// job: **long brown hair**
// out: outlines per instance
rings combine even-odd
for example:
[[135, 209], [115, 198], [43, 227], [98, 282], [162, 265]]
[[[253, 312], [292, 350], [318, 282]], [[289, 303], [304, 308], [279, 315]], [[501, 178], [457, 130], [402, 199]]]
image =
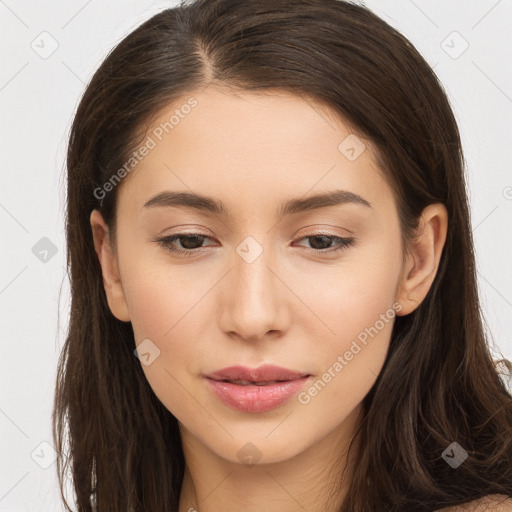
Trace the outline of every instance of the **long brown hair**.
[[[72, 298], [69, 329], [59, 363], [53, 414], [53, 430], [62, 496], [66, 471], [69, 467], [79, 512], [92, 510], [91, 495], [100, 511], [177, 511], [185, 464], [177, 420], [154, 395], [134, 354], [135, 342], [131, 324], [119, 321], [109, 311], [89, 220], [92, 209], [99, 209], [114, 235], [117, 188], [99, 198], [98, 193], [142, 140], [145, 127], [160, 109], [175, 99], [212, 83], [245, 90], [268, 92], [283, 90], [320, 101], [374, 143], [383, 173], [394, 190], [404, 241], [410, 241], [423, 208], [439, 201], [447, 207], [449, 222], [447, 237], [438, 272], [425, 300], [409, 315], [396, 317], [388, 355], [379, 377], [364, 400], [364, 418], [358, 431], [357, 462], [342, 512], [429, 511], [493, 494], [512, 495], [512, 399], [496, 370], [485, 337], [477, 290], [475, 262], [464, 172], [465, 165], [457, 125], [445, 93], [434, 72], [408, 40], [365, 7], [340, 0], [199, 0], [159, 12], [127, 36], [106, 58], [89, 83], [79, 105], [71, 130], [67, 159], [67, 259]], [[467, 459], [455, 470], [442, 455], [454, 441], [468, 453]]]

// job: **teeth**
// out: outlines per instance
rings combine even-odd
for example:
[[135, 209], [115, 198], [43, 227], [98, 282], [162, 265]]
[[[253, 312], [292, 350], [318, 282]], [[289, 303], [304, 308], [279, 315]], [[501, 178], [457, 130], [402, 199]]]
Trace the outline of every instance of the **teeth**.
[[281, 381], [276, 381], [258, 382], [254, 382], [242, 380], [231, 380], [229, 381], [225, 381], [228, 382], [233, 383], [235, 384], [247, 386], [248, 385], [256, 385], [260, 386], [267, 385], [271, 385]]

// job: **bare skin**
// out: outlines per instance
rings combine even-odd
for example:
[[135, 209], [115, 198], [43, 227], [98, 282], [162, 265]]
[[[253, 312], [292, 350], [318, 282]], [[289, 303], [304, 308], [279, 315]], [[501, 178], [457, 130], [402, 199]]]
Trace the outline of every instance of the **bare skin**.
[[508, 512], [512, 512], [512, 499], [507, 499], [507, 496], [503, 495], [489, 495], [485, 497], [460, 506], [448, 507], [441, 510], [438, 512]]
[[[358, 158], [338, 147], [353, 131], [320, 106], [287, 93], [259, 95], [246, 92], [236, 95], [213, 87], [189, 94], [160, 113], [153, 126], [165, 121], [192, 95], [198, 105], [156, 144], [119, 187], [117, 247], [110, 245], [107, 227], [98, 210], [91, 213], [91, 223], [110, 309], [119, 320], [132, 322], [137, 345], [147, 338], [160, 350], [159, 357], [143, 369], [154, 392], [179, 421], [187, 467], [180, 498], [180, 512], [247, 511], [334, 512], [349, 489], [346, 483], [332, 480], [329, 472], [335, 464], [346, 463], [346, 448], [360, 420], [361, 402], [373, 385], [385, 361], [395, 315], [405, 315], [416, 309], [428, 292], [437, 271], [449, 223], [444, 205], [429, 205], [421, 216], [419, 235], [411, 252], [403, 255], [399, 222], [393, 192], [378, 168], [370, 141], [359, 139], [366, 146]], [[274, 410], [249, 414], [230, 408], [213, 395], [206, 384], [204, 374], [232, 365], [256, 366], [274, 364], [313, 375], [300, 400], [297, 395]], [[228, 214], [218, 215], [177, 206], [144, 206], [147, 201], [165, 191], [191, 192], [216, 198], [225, 204]], [[371, 205], [349, 202], [278, 216], [278, 207], [288, 200], [341, 189], [358, 195]], [[195, 244], [191, 258], [170, 252], [157, 239], [179, 233], [208, 236]], [[320, 235], [355, 239], [355, 243], [333, 253], [337, 240], [313, 240]], [[360, 335], [373, 326], [378, 332], [362, 343]], [[308, 387], [320, 379], [328, 383], [315, 393]], [[332, 502], [327, 499], [328, 485], [332, 483], [337, 490]], [[248, 449], [257, 463], [249, 466], [243, 459]], [[172, 243], [174, 247], [187, 251], [183, 238]], [[348, 460], [348, 476], [356, 461]], [[345, 363], [333, 369], [340, 355]], [[250, 262], [242, 255], [258, 255]]]

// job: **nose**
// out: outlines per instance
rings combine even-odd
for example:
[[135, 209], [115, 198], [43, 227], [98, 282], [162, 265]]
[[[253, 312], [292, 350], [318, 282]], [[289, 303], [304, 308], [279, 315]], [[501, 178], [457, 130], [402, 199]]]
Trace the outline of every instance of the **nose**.
[[287, 329], [289, 321], [289, 310], [287, 303], [291, 294], [285, 283], [285, 279], [280, 276], [273, 258], [268, 257], [267, 252], [263, 251], [253, 262], [236, 254], [233, 260], [234, 266], [225, 281], [221, 294], [222, 307], [221, 322], [222, 330], [232, 336], [248, 341], [258, 341], [271, 336], [275, 338], [282, 335]]

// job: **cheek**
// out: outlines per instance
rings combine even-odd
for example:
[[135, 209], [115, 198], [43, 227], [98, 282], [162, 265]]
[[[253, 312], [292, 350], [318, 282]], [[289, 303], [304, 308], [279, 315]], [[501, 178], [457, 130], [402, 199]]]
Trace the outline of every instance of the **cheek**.
[[377, 248], [375, 244], [371, 250], [360, 250], [354, 261], [346, 259], [346, 264], [331, 276], [340, 283], [336, 286], [323, 280], [322, 287], [317, 286], [313, 297], [316, 310], [331, 330], [330, 335], [317, 342], [315, 349], [321, 371], [312, 387], [305, 390], [301, 400], [302, 404], [310, 404], [320, 414], [330, 408], [329, 404], [344, 404], [336, 410], [342, 416], [361, 401], [370, 389], [381, 370], [386, 357], [397, 310], [396, 295], [401, 269], [400, 253], [393, 244], [384, 242]]
[[193, 353], [197, 359], [197, 345], [190, 341], [196, 336], [197, 316], [200, 310], [202, 315], [208, 314], [201, 307], [202, 300], [208, 291], [208, 283], [192, 278], [184, 279], [178, 278], [178, 273], [168, 266], [162, 270], [154, 269], [144, 275], [136, 267], [131, 275], [140, 277], [131, 280], [131, 285], [125, 291], [132, 322], [136, 343], [148, 338], [156, 344], [163, 355], [170, 354], [164, 359], [171, 361], [180, 360], [184, 364]]
[[142, 368], [151, 387], [156, 395], [169, 411], [180, 419], [197, 413], [197, 403], [191, 399], [190, 393], [195, 394], [195, 390], [190, 385], [190, 375], [196, 373], [198, 367], [202, 368], [208, 366], [204, 362], [208, 357], [208, 352], [199, 346], [205, 338], [201, 323], [212, 314], [208, 293], [212, 285], [211, 279], [198, 279], [198, 271], [182, 267], [173, 267], [165, 262], [157, 264], [148, 257], [124, 262], [123, 279], [126, 298], [130, 312], [136, 345], [149, 347], [150, 364], [142, 364]]
[[[366, 247], [362, 247], [349, 256], [337, 267], [331, 269], [323, 275], [317, 275], [309, 283], [308, 304], [330, 329], [330, 346], [342, 350], [348, 342], [376, 324], [384, 335], [392, 333], [386, 329], [394, 318], [395, 310], [393, 306], [396, 300], [401, 271], [400, 251], [384, 238], [381, 243]], [[381, 321], [381, 314], [386, 316], [384, 326]]]

